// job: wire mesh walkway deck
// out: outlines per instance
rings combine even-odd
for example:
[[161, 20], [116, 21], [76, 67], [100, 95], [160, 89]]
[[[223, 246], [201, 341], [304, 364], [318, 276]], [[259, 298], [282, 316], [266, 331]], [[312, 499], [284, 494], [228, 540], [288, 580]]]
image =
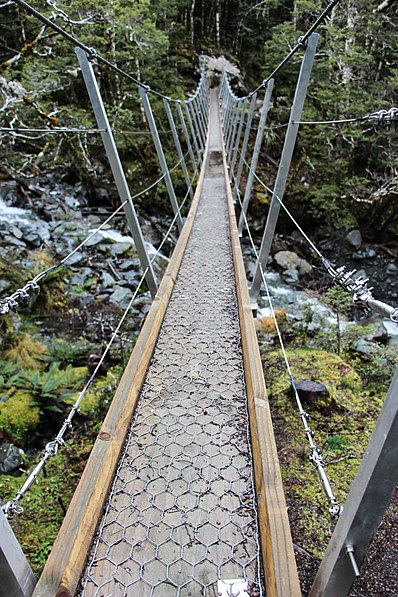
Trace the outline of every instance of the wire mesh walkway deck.
[[[187, 221], [90, 457], [34, 596], [139, 597], [242, 595], [291, 595], [300, 594], [269, 410], [251, 310], [223, 151], [217, 91], [211, 93], [208, 141], [198, 187]], [[240, 578], [247, 590], [239, 592], [226, 582]]]
[[84, 580], [84, 595], [192, 595], [218, 595], [217, 579], [247, 578], [254, 588], [260, 584], [258, 531], [248, 433], [247, 411], [233, 262], [232, 258], [219, 125], [212, 125], [213, 132], [200, 202], [189, 241], [153, 356], [134, 419]]

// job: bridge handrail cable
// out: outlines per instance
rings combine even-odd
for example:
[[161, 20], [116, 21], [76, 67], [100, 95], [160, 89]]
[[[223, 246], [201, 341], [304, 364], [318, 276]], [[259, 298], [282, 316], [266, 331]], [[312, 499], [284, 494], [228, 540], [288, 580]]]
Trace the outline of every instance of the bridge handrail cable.
[[[57, 435], [54, 439], [46, 444], [43, 455], [34, 469], [28, 476], [24, 483], [15, 496], [1, 507], [7, 517], [23, 513], [23, 508], [18, 504], [36, 480], [49, 458], [56, 455], [59, 448], [65, 445], [64, 437], [68, 429], [72, 428], [72, 421], [74, 417], [79, 411], [81, 402], [92, 384], [124, 322], [141, 288], [147, 273], [147, 269], [143, 273], [131, 299], [112, 335], [99, 361], [90, 377], [70, 410]], [[177, 215], [176, 213], [160, 244], [151, 260], [151, 265], [157, 259], [177, 220]], [[181, 209], [189, 197], [190, 189], [188, 189], [184, 198], [180, 206]], [[99, 230], [98, 228], [89, 238], [92, 238]], [[195, 177], [195, 173], [191, 179], [191, 186]], [[115, 216], [117, 212], [113, 212], [111, 218]], [[123, 208], [122, 204], [117, 211]]]
[[[40, 290], [39, 282], [43, 281], [48, 275], [61, 267], [77, 252], [83, 247], [99, 232], [108, 224], [112, 221], [115, 216], [125, 207], [128, 201], [126, 200], [97, 228], [92, 232], [78, 245], [57, 263], [47, 268], [38, 274], [31, 280], [26, 283], [23, 288], [18, 289], [11, 295], [0, 299], [0, 315], [4, 315], [12, 311], [17, 311], [20, 306], [24, 306], [29, 302], [31, 295], [38, 294]], [[134, 200], [150, 191], [154, 188], [165, 178], [164, 174], [145, 189], [133, 196], [131, 200]], [[177, 169], [184, 159], [182, 158], [169, 171], [170, 173]], [[185, 198], [180, 207], [185, 203]], [[186, 157], [187, 153], [183, 157]]]
[[[320, 259], [328, 274], [332, 277], [333, 281], [337, 283], [351, 295], [354, 304], [373, 310], [384, 316], [386, 316], [395, 323], [398, 323], [398, 309], [374, 298], [372, 294], [373, 287], [368, 288], [367, 285], [368, 280], [361, 277], [353, 278], [356, 271], [355, 269], [347, 273], [345, 265], [335, 268], [324, 256], [315, 244], [305, 232], [278, 195], [269, 186], [265, 184], [253, 170], [244, 158], [243, 159], [246, 166], [253, 174], [258, 183], [273, 196], [275, 197], [288, 216], [310, 246]], [[246, 216], [243, 211], [244, 217], [246, 222]]]

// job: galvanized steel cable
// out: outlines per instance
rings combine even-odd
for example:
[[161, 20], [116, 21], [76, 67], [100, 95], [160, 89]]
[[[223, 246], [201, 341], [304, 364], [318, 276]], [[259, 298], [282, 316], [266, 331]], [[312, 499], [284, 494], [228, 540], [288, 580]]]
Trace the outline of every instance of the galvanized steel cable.
[[[329, 502], [329, 512], [332, 518], [338, 515], [342, 512], [342, 507], [337, 500], [334, 494], [327, 474], [325, 470], [326, 465], [321, 452], [314, 440], [314, 433], [309, 424], [309, 415], [304, 409], [298, 393], [296, 385], [282, 337], [279, 325], [276, 316], [265, 274], [260, 263], [260, 271], [262, 279], [266, 292], [274, 324], [278, 337], [289, 378], [299, 412], [300, 417], [304, 426], [305, 434], [310, 446], [310, 458], [317, 470], [324, 490]], [[247, 220], [246, 214], [242, 211], [251, 246], [257, 260], [259, 256]], [[242, 209], [242, 204], [240, 194], [238, 189], [237, 196]]]
[[357, 270], [346, 271], [346, 267], [342, 266], [338, 268], [333, 267], [329, 260], [325, 258], [321, 252], [305, 232], [280, 198], [272, 189], [265, 184], [251, 168], [247, 161], [243, 158], [244, 162], [248, 169], [252, 171], [255, 178], [263, 188], [269, 192], [276, 199], [307, 242], [320, 259], [324, 267], [333, 280], [348, 292], [351, 296], [354, 304], [362, 307], [366, 309], [370, 309], [388, 318], [393, 322], [398, 324], [398, 309], [374, 298], [372, 294], [373, 287], [369, 288], [367, 285], [368, 280], [361, 276], [354, 278]]
[[[67, 255], [57, 263], [47, 268], [25, 284], [24, 287], [17, 290], [11, 295], [0, 300], [0, 315], [4, 315], [12, 311], [17, 311], [20, 306], [26, 306], [31, 299], [32, 295], [39, 294], [40, 290], [39, 283], [52, 272], [61, 267], [77, 252], [116, 216], [128, 202], [127, 199], [94, 231]], [[155, 187], [165, 178], [165, 173], [152, 184], [132, 197], [132, 201], [143, 195], [151, 190]], [[181, 164], [182, 160], [181, 158], [169, 172], [173, 172]]]
[[[42, 457], [33, 470], [28, 476], [14, 498], [1, 506], [6, 516], [11, 517], [16, 514], [21, 514], [23, 510], [19, 503], [20, 501], [33, 484], [49, 459], [57, 454], [59, 448], [65, 445], [64, 437], [68, 429], [72, 428], [72, 422], [76, 414], [80, 413], [80, 406], [83, 399], [97, 375], [114, 341], [118, 335], [121, 328], [142, 286], [149, 268], [146, 268], [141, 277], [139, 282], [129, 303], [113, 333], [99, 361], [89, 379], [80, 393], [73, 406], [72, 406], [57, 435], [53, 440], [47, 443]], [[160, 244], [151, 260], [152, 265], [158, 257], [176, 222], [178, 213], [175, 215]], [[189, 188], [180, 206], [183, 207], [189, 195]], [[194, 174], [191, 179], [191, 185], [195, 177]]]

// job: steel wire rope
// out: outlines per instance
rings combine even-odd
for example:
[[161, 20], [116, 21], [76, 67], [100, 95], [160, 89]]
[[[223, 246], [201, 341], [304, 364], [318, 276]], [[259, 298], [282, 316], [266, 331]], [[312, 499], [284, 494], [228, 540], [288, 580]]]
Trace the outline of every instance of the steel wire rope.
[[340, 0], [331, 0], [313, 24], [302, 37], [300, 36], [296, 44], [292, 49], [266, 79], [265, 79], [252, 91], [247, 95], [239, 98], [239, 100], [247, 99], [265, 87], [270, 80], [287, 64], [300, 48], [304, 47], [309, 38], [322, 23]]
[[107, 131], [104, 129], [89, 129], [67, 128], [42, 128], [29, 128], [19, 127], [15, 128], [11, 127], [0, 127], [0, 132], [20, 133], [27, 132], [47, 133], [52, 134], [61, 134], [65, 133], [78, 134], [99, 134]]
[[[38, 294], [40, 290], [39, 282], [43, 280], [47, 275], [63, 266], [65, 262], [73, 256], [77, 252], [117, 215], [121, 210], [130, 200], [126, 200], [94, 231], [87, 237], [66, 256], [57, 263], [47, 268], [25, 284], [23, 288], [18, 289], [11, 295], [0, 300], [0, 315], [4, 315], [12, 311], [16, 311], [20, 305], [28, 304], [31, 297], [30, 293], [34, 294]], [[132, 197], [132, 201], [153, 189], [156, 186], [165, 178], [166, 172], [149, 186]], [[182, 162], [181, 158], [174, 167], [169, 170], [170, 173], [177, 169]], [[183, 158], [184, 160], [187, 155], [187, 152]]]
[[[310, 458], [317, 470], [324, 490], [329, 502], [329, 512], [331, 517], [335, 517], [341, 513], [342, 507], [337, 500], [334, 494], [327, 474], [325, 470], [326, 465], [321, 452], [314, 440], [314, 433], [308, 422], [310, 417], [303, 407], [298, 393], [296, 383], [290, 365], [271, 298], [265, 275], [261, 263], [259, 265], [262, 278], [270, 307], [273, 320], [278, 337], [289, 378], [299, 412], [304, 428], [306, 436], [310, 446]], [[247, 220], [246, 215], [242, 209], [246, 230], [247, 230], [251, 246], [257, 260], [259, 256]], [[239, 189], [237, 189], [237, 195], [241, 209], [243, 207], [240, 195]]]
[[[147, 267], [143, 273], [133, 295], [130, 300], [128, 305], [113, 333], [99, 361], [89, 379], [86, 383], [64, 421], [56, 437], [51, 441], [47, 443], [42, 457], [25, 481], [13, 499], [9, 500], [1, 506], [4, 513], [7, 517], [23, 513], [23, 508], [18, 504], [35, 481], [49, 459], [57, 454], [59, 448], [65, 445], [64, 437], [68, 429], [72, 427], [72, 421], [74, 417], [80, 410], [80, 406], [83, 399], [89, 388], [93, 382], [124, 322], [134, 302], [147, 274], [149, 267]], [[178, 214], [175, 214], [171, 223], [154, 255], [150, 261], [152, 265], [158, 257], [176, 222]], [[187, 200], [192, 183], [195, 177], [195, 173], [190, 180], [191, 184], [180, 206], [181, 209]]]
[[345, 266], [335, 267], [324, 256], [305, 232], [283, 202], [281, 198], [269, 187], [265, 184], [251, 168], [243, 157], [244, 163], [253, 173], [255, 179], [274, 197], [275, 197], [288, 216], [320, 259], [323, 266], [334, 282], [338, 284], [351, 295], [354, 305], [359, 305], [368, 310], [371, 309], [388, 318], [398, 325], [398, 309], [374, 298], [372, 293], [373, 287], [368, 288], [367, 283], [370, 280], [361, 276], [353, 277], [355, 273], [357, 273], [355, 269], [347, 272]]
[[367, 115], [344, 119], [339, 119], [319, 121], [296, 121], [292, 120], [292, 124], [301, 125], [326, 125], [343, 124], [359, 122], [364, 122], [375, 121], [373, 125], [388, 129], [394, 122], [396, 130], [398, 130], [398, 107], [395, 106], [387, 110], [383, 109], [371, 113]]
[[[56, 128], [43, 128], [5, 127], [0, 127], [0, 132], [15, 133], [21, 133], [28, 132], [50, 134], [62, 134], [66, 133], [71, 134], [97, 134], [106, 133], [107, 129], [91, 129], [69, 128], [64, 127]], [[134, 135], [140, 136], [141, 135], [152, 135], [151, 131], [130, 130], [126, 130], [114, 128], [109, 128], [113, 134]], [[158, 130], [159, 135], [167, 135], [173, 132], [172, 129]], [[175, 127], [177, 131], [182, 129], [181, 125]]]

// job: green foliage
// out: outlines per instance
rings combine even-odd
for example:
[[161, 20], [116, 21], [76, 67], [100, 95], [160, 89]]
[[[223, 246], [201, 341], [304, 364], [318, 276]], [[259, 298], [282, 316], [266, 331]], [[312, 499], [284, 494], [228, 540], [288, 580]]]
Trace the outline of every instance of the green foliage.
[[62, 338], [53, 337], [49, 345], [48, 352], [48, 359], [61, 365], [78, 365], [84, 363], [92, 346], [85, 341], [69, 342]]
[[117, 385], [117, 381], [119, 378], [121, 373], [120, 368], [116, 367], [108, 371], [106, 376], [101, 377], [94, 381], [90, 388], [82, 400], [80, 409], [83, 414], [101, 420], [105, 412], [106, 412], [115, 393]]
[[27, 390], [33, 395], [37, 405], [44, 411], [62, 412], [60, 405], [63, 399], [63, 393], [65, 389], [73, 386], [75, 378], [73, 368], [69, 365], [63, 370], [59, 370], [59, 363], [52, 363], [47, 371], [41, 372], [37, 370], [25, 370], [10, 379], [7, 384]]

